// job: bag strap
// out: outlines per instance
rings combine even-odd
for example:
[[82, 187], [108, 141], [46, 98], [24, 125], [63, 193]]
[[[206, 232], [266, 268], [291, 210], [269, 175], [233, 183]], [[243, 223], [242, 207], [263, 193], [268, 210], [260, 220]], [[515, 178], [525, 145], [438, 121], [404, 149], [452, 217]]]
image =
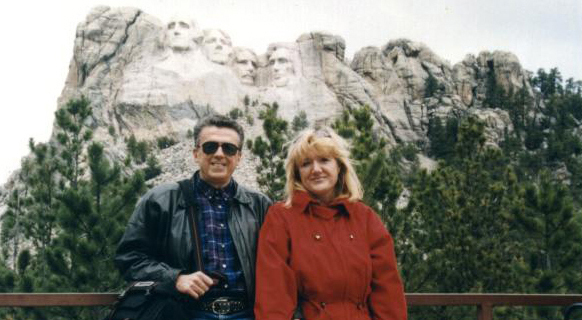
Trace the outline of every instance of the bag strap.
[[186, 201], [188, 213], [189, 222], [192, 229], [191, 236], [192, 234], [192, 242], [194, 246], [194, 250], [196, 266], [195, 271], [203, 271], [203, 264], [201, 242], [197, 226], [197, 221], [195, 213], [197, 206], [195, 199], [194, 192], [193, 183], [192, 179], [186, 179], [178, 181], [183, 196]]

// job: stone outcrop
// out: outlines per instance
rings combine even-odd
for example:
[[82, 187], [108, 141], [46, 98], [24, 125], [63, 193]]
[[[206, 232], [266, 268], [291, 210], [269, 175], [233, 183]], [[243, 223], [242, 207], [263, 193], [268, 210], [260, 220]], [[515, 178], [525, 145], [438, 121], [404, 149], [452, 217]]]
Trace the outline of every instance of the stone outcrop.
[[[499, 106], [485, 108], [483, 102], [487, 93], [488, 80], [492, 76], [505, 92], [515, 92], [524, 88], [532, 98], [534, 94], [527, 80], [528, 76], [512, 53], [498, 51], [467, 55], [464, 60], [452, 66], [423, 44], [405, 39], [390, 40], [383, 47], [367, 47], [360, 49], [348, 63], [345, 54], [346, 43], [340, 36], [322, 32], [310, 32], [299, 36], [294, 43], [273, 42], [262, 54], [239, 46], [221, 29], [201, 29], [193, 19], [176, 17], [163, 22], [149, 14], [133, 8], [113, 8], [103, 6], [94, 8], [77, 28], [74, 50], [67, 79], [59, 101], [61, 106], [71, 98], [84, 95], [92, 102], [93, 114], [90, 124], [96, 139], [106, 144], [112, 157], [124, 159], [126, 151], [124, 138], [134, 134], [139, 140], [152, 140], [166, 135], [177, 140], [178, 144], [170, 149], [160, 150], [156, 155], [165, 170], [158, 180], [172, 180], [185, 171], [191, 172], [192, 161], [183, 159], [189, 157], [191, 145], [186, 134], [200, 118], [212, 112], [226, 114], [237, 108], [256, 120], [253, 125], [245, 124], [250, 138], [263, 134], [257, 116], [264, 103], [278, 102], [280, 116], [289, 121], [304, 111], [310, 124], [329, 124], [345, 109], [368, 105], [374, 111], [376, 134], [384, 136], [392, 146], [402, 143], [428, 143], [426, 132], [431, 117], [460, 117], [471, 114], [485, 120], [488, 144], [495, 145], [503, 138], [504, 130], [512, 130], [510, 118]], [[247, 169], [239, 178], [254, 185], [253, 157], [247, 152], [242, 166]]]

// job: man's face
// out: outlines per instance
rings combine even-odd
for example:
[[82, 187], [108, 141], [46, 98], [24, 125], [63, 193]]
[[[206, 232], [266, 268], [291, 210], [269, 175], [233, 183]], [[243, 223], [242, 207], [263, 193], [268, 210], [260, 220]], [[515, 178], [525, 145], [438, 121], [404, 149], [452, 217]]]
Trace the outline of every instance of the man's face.
[[168, 42], [168, 46], [174, 50], [183, 51], [189, 50], [192, 44], [192, 31], [193, 26], [189, 23], [184, 20], [178, 19], [174, 19], [168, 22], [166, 32]]
[[294, 69], [292, 61], [291, 54], [289, 50], [284, 48], [279, 48], [273, 52], [269, 58], [269, 65], [270, 65], [273, 77], [273, 82], [277, 87], [281, 87], [286, 86], [291, 78], [294, 74]]
[[[233, 173], [241, 158], [241, 151], [237, 151], [235, 155], [230, 156], [224, 153], [222, 144], [226, 143], [230, 143], [240, 148], [240, 140], [236, 131], [230, 128], [210, 126], [202, 129], [199, 136], [198, 143], [193, 152], [194, 157], [200, 168], [200, 178], [213, 186], [219, 188], [226, 186], [229, 182]], [[210, 154], [204, 153], [202, 145], [207, 142], [216, 142], [222, 145], [214, 153]]]
[[218, 30], [213, 29], [206, 33], [203, 41], [204, 51], [207, 57], [212, 61], [219, 64], [226, 64], [229, 60], [232, 53], [232, 45], [230, 40], [226, 37]]
[[255, 56], [248, 50], [244, 50], [239, 52], [235, 58], [234, 70], [241, 82], [246, 85], [253, 85], [255, 80], [256, 72], [257, 60]]

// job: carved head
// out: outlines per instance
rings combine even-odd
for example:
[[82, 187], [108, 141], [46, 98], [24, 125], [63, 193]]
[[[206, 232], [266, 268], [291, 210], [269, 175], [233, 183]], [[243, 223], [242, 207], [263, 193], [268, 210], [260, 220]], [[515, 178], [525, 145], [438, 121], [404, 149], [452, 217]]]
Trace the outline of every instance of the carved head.
[[295, 77], [295, 69], [294, 64], [295, 58], [295, 54], [294, 50], [289, 47], [283, 46], [274, 46], [271, 51], [268, 52], [268, 63], [272, 78], [272, 82], [275, 86], [279, 87], [283, 87], [288, 85], [290, 80]]
[[203, 47], [204, 52], [208, 59], [215, 63], [222, 64], [226, 64], [229, 62], [233, 52], [231, 38], [224, 31], [217, 29], [207, 29], [209, 30], [204, 30]]
[[255, 81], [257, 64], [257, 57], [255, 53], [251, 50], [246, 48], [235, 48], [233, 52], [234, 54], [234, 60], [232, 64], [232, 67], [242, 84], [249, 85], [254, 85]]
[[199, 37], [199, 31], [196, 22], [190, 19], [186, 19], [178, 17], [174, 17], [167, 22], [166, 26], [164, 42], [165, 45], [175, 51], [188, 51], [196, 46], [196, 38]]

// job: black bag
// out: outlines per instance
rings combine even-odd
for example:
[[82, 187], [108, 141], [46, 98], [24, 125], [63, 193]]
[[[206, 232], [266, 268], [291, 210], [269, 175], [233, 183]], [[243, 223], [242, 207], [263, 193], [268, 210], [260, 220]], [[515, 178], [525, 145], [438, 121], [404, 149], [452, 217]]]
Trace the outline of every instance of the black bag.
[[176, 320], [187, 319], [181, 305], [174, 297], [169, 294], [156, 290], [157, 283], [152, 281], [141, 281], [133, 283], [129, 286], [119, 295], [118, 300], [112, 307], [112, 310], [104, 320]]
[[[112, 307], [112, 310], [104, 320], [176, 320], [189, 319], [183, 309], [183, 305], [177, 301], [175, 296], [171, 293], [163, 290], [156, 285], [159, 283], [152, 281], [139, 281], [131, 284], [119, 295], [118, 300]], [[197, 232], [196, 221], [194, 214], [195, 201], [192, 183], [190, 179], [178, 181], [181, 190], [188, 206], [189, 216], [189, 220], [192, 230], [192, 239], [195, 249], [195, 255], [197, 270], [202, 270], [202, 256], [200, 242]]]

